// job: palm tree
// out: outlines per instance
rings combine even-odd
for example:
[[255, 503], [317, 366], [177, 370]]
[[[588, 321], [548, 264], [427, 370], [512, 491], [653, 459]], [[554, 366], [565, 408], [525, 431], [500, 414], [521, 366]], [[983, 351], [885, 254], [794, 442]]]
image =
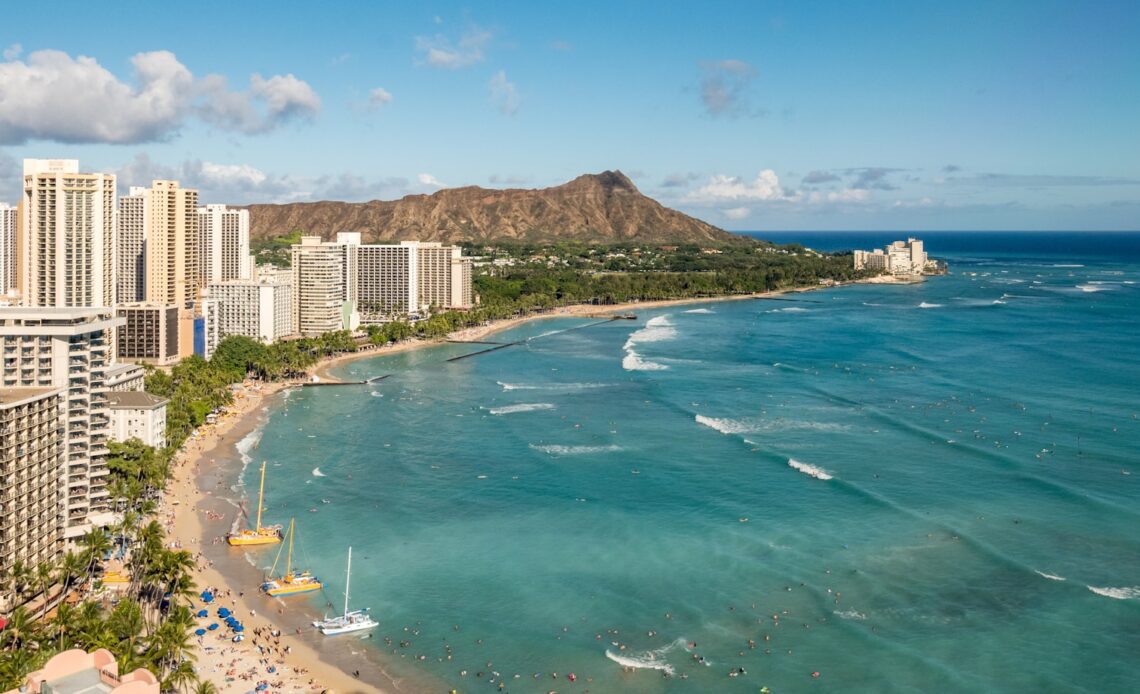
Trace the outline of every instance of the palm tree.
[[199, 680], [196, 685], [193, 691], [193, 694], [218, 694], [218, 690], [216, 686], [213, 682], [206, 680]]
[[39, 583], [41, 595], [41, 609], [38, 619], [42, 620], [46, 616], [48, 608], [48, 587], [54, 583], [55, 575], [55, 567], [52, 562], [42, 562], [36, 566], [35, 576]]
[[60, 575], [59, 577], [63, 584], [63, 596], [67, 596], [70, 591], [72, 581], [83, 572], [86, 563], [83, 557], [69, 550], [64, 555], [59, 566]]
[[26, 642], [35, 640], [37, 626], [35, 622], [22, 605], [14, 609], [8, 617], [8, 622], [3, 631], [0, 631], [0, 641], [3, 645], [5, 651], [12, 652], [19, 650]]
[[100, 528], [93, 528], [84, 535], [80, 543], [87, 558], [87, 563], [85, 571], [88, 580], [93, 579], [94, 571], [97, 564], [104, 555], [112, 549], [112, 544], [105, 531]]

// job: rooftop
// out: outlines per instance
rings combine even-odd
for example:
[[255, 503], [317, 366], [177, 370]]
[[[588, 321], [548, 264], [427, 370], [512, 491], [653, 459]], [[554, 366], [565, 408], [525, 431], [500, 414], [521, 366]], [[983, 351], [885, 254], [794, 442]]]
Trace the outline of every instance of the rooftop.
[[107, 394], [108, 405], [113, 409], [153, 409], [167, 404], [169, 400], [141, 391], [122, 391], [120, 392], [111, 392]]
[[0, 388], [0, 408], [4, 408], [39, 398], [46, 394], [57, 392], [62, 392], [62, 389], [47, 387], [9, 387], [5, 388]]

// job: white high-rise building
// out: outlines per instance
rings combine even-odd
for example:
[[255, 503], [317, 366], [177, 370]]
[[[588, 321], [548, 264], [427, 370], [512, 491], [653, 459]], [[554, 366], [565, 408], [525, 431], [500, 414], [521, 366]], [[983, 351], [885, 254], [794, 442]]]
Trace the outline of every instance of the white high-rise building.
[[0, 299], [16, 289], [16, 241], [18, 234], [18, 208], [0, 202]]
[[36, 388], [59, 389], [63, 392], [65, 463], [56, 478], [61, 493], [59, 514], [62, 536], [69, 539], [80, 537], [90, 529], [113, 522], [106, 462], [110, 422], [107, 399], [107, 375], [113, 360], [114, 329], [124, 323], [107, 308], [21, 308], [0, 308], [0, 358], [4, 359], [0, 372], [0, 388]]
[[884, 272], [899, 276], [914, 276], [923, 274], [929, 262], [922, 240], [908, 237], [907, 241], [895, 241], [882, 249], [876, 249], [872, 251], [854, 250], [853, 255], [854, 269]]
[[234, 280], [209, 284], [209, 295], [218, 305], [218, 329], [222, 338], [231, 335], [243, 335], [267, 344], [295, 333], [293, 300], [294, 296], [292, 282], [279, 282], [269, 278], [254, 280]]
[[349, 281], [350, 274], [351, 246], [338, 243], [323, 243], [319, 236], [303, 236], [300, 244], [292, 246], [291, 256], [293, 276], [293, 305], [296, 318], [294, 322], [297, 331], [306, 337], [353, 327], [346, 319], [346, 313], [352, 313], [351, 289]]
[[211, 204], [197, 209], [199, 223], [200, 277], [202, 285], [238, 279], [251, 280], [252, 270], [250, 259], [249, 212], [244, 209], [229, 209], [224, 204]]
[[117, 303], [130, 303], [144, 300], [147, 217], [146, 210], [147, 188], [131, 186], [128, 196], [119, 197], [118, 231], [117, 240]]
[[20, 231], [17, 241], [17, 288], [24, 305], [35, 307], [111, 307], [115, 300], [116, 177], [112, 174], [80, 173], [78, 160], [52, 160], [24, 159], [23, 196], [19, 204]]

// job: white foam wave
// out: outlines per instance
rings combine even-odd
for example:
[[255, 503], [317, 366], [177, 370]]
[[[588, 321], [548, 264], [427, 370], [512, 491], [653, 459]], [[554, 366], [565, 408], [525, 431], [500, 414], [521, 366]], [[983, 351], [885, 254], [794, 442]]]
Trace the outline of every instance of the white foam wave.
[[328, 476], [321, 472], [319, 467], [315, 467], [311, 472], [312, 476], [317, 477], [325, 477]]
[[764, 312], [767, 313], [800, 313], [809, 312], [809, 309], [804, 308], [800, 307], [785, 307], [783, 308], [770, 309]]
[[497, 383], [504, 391], [523, 390], [573, 391], [612, 387], [615, 384], [599, 383], [557, 383], [537, 384], [515, 383], [508, 383], [497, 381]]
[[1136, 599], [1140, 599], [1140, 587], [1103, 587], [1085, 586], [1091, 591], [1099, 595], [1119, 600]]
[[1034, 572], [1041, 576], [1050, 580], [1059, 581], [1067, 581], [1064, 577], [1047, 573], [1037, 570]]
[[864, 621], [866, 618], [866, 614], [853, 610], [848, 610], [846, 611], [835, 611], [832, 613], [844, 619]]
[[816, 466], [798, 461], [794, 459], [788, 459], [788, 465], [792, 468], [817, 479], [826, 480], [833, 479], [832, 475], [823, 469]]
[[771, 420], [736, 419], [724, 418], [715, 418], [702, 415], [695, 415], [696, 422], [725, 434], [747, 434], [806, 430], [824, 432], [840, 432], [848, 430], [848, 426], [836, 423], [805, 420], [793, 420], [780, 418]]
[[1076, 285], [1077, 288], [1084, 292], [1089, 293], [1108, 291], [1113, 291], [1113, 287], [1097, 284], [1087, 283], [1089, 284], [1084, 284]]
[[1053, 264], [1052, 267], [1059, 268], [1081, 268], [1086, 267], [1082, 264]]
[[711, 309], [705, 308], [699, 308], [697, 309], [693, 309], [685, 311], [683, 313], [694, 314], [711, 314], [715, 312]]
[[590, 446], [586, 445], [573, 446], [561, 445], [542, 445], [530, 444], [529, 447], [534, 450], [555, 456], [594, 454], [615, 452], [622, 451], [621, 447], [613, 444], [609, 445]]
[[518, 404], [489, 409], [488, 412], [493, 415], [501, 415], [517, 413], [555, 409], [555, 405], [550, 403], [522, 403]]
[[625, 371], [655, 371], [668, 370], [668, 366], [641, 358], [639, 354], [632, 350], [627, 350], [627, 354], [623, 357], [622, 366]]
[[929, 303], [924, 301], [919, 304], [918, 308], [924, 309], [939, 308], [943, 306], [942, 304], [933, 303]]
[[676, 640], [668, 645], [661, 648], [637, 653], [628, 652], [616, 653], [608, 649], [605, 652], [607, 658], [627, 668], [640, 669], [650, 669], [659, 670], [670, 676], [674, 675], [674, 668], [666, 659], [667, 653], [679, 647], [685, 648], [687, 642], [683, 638]]
[[377, 391], [373, 391], [370, 393], [372, 397], [383, 397], [383, 394]]

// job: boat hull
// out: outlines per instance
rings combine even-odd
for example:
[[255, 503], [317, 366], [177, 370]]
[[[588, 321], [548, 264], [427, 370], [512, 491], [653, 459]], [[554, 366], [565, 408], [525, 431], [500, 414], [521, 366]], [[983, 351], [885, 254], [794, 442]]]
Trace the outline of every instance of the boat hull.
[[377, 622], [370, 620], [366, 622], [360, 622], [344, 625], [332, 627], [328, 627], [324, 626], [318, 627], [319, 631], [324, 635], [329, 636], [358, 631], [361, 631], [374, 628], [378, 626]]
[[323, 586], [319, 583], [315, 583], [278, 585], [276, 584], [267, 584], [263, 585], [263, 589], [269, 596], [287, 596], [311, 592], [320, 590]]
[[259, 533], [251, 532], [232, 535], [227, 536], [227, 541], [230, 546], [247, 546], [273, 544], [280, 543], [282, 539], [279, 532], [275, 531], [271, 533]]

